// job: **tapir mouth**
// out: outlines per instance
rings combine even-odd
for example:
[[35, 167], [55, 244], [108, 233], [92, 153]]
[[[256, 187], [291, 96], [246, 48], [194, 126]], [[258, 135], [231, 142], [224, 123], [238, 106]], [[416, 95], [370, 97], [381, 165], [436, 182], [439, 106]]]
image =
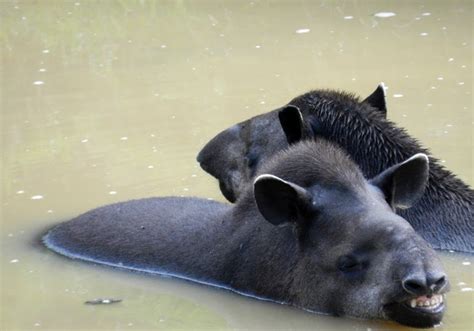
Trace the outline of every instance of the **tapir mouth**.
[[426, 296], [422, 296], [405, 301], [404, 304], [408, 306], [412, 309], [416, 311], [420, 311], [431, 313], [439, 313], [440, 309], [444, 309], [444, 300], [443, 295], [437, 294], [439, 295], [434, 295], [430, 297]]
[[404, 301], [391, 303], [384, 306], [384, 310], [388, 317], [398, 323], [414, 327], [427, 328], [440, 324], [445, 310], [444, 294], [437, 294], [435, 295], [414, 297]]

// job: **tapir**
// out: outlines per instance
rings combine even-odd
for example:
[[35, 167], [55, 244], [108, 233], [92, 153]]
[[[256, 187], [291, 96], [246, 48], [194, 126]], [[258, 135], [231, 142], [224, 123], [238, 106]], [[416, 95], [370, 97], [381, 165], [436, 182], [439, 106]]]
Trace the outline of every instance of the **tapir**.
[[[416, 153], [430, 153], [405, 131], [386, 119], [387, 110], [383, 85], [379, 85], [373, 93], [362, 101], [354, 95], [340, 91], [326, 90], [315, 90], [302, 95], [290, 101], [288, 105], [237, 124], [220, 133], [204, 146], [198, 155], [197, 159], [203, 169], [218, 179], [221, 191], [229, 202], [235, 202], [249, 182], [253, 180], [258, 169], [265, 160], [292, 143], [302, 140], [310, 140], [321, 137], [333, 142], [345, 150], [361, 169], [364, 175], [368, 178]], [[474, 253], [474, 191], [440, 164], [436, 158], [430, 157], [430, 174], [426, 193], [411, 209], [399, 208], [395, 211], [407, 220], [421, 236], [437, 249]]]
[[54, 227], [45, 234], [43, 241], [51, 250], [71, 258], [117, 267], [157, 274], [163, 274], [231, 290], [248, 296], [287, 304], [314, 312], [370, 319], [386, 319], [416, 327], [431, 327], [440, 323], [445, 309], [445, 294], [449, 288], [448, 279], [435, 252], [413, 229], [408, 222], [393, 212], [393, 208], [411, 205], [422, 196], [428, 179], [429, 161], [425, 154], [417, 154], [367, 180], [349, 156], [334, 144], [321, 139], [318, 143], [306, 141], [297, 142], [265, 161], [256, 178], [242, 193], [234, 205], [205, 199], [168, 197], [140, 199], [100, 207]]

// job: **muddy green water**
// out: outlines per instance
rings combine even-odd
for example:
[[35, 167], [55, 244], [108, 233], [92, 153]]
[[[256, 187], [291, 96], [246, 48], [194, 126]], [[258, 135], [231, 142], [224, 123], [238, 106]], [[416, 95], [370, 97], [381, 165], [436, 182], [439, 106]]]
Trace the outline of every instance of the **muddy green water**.
[[[397, 330], [406, 328], [388, 322], [364, 321], [322, 316], [175, 279], [148, 276], [67, 260], [34, 244], [39, 234], [47, 227], [101, 205], [135, 198], [170, 195], [202, 196], [222, 200], [216, 182], [195, 163], [196, 153], [214, 134], [236, 122], [283, 105], [293, 97], [312, 88], [338, 88], [366, 96], [383, 80], [387, 85], [388, 117], [420, 139], [447, 167], [473, 186], [472, 37], [472, 1], [226, 1], [66, 1], [1, 1], [1, 167], [1, 330], [51, 329], [95, 329], [270, 330]], [[448, 311], [440, 330], [473, 330], [474, 257], [445, 252], [442, 256], [452, 284]], [[108, 306], [86, 306], [82, 302], [100, 297], [122, 298], [124, 302]], [[376, 17], [380, 12], [394, 12], [395, 17]]]

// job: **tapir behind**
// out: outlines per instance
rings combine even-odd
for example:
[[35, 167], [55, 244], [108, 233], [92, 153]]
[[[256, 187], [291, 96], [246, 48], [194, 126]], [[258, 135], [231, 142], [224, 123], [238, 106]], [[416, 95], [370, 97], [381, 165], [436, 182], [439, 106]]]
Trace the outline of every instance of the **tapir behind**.
[[347, 155], [333, 145], [323, 140], [317, 143], [300, 142], [281, 152], [264, 165], [254, 183], [245, 189], [235, 206], [196, 198], [149, 198], [110, 205], [93, 210], [55, 227], [44, 236], [44, 243], [52, 250], [69, 257], [117, 267], [173, 276], [228, 289], [247, 295], [288, 304], [312, 311], [342, 316], [365, 318], [388, 319], [416, 327], [429, 327], [440, 323], [445, 307], [443, 297], [449, 285], [436, 254], [405, 220], [392, 211], [399, 205], [409, 206], [422, 196], [428, 177], [428, 158], [421, 153], [385, 170], [368, 182]]
[[[322, 137], [337, 144], [344, 149], [357, 164], [367, 178], [371, 178], [384, 169], [403, 161], [411, 155], [418, 153], [429, 153], [415, 139], [386, 119], [386, 106], [383, 86], [379, 86], [371, 95], [362, 101], [352, 95], [338, 91], [322, 90], [311, 91], [292, 100], [288, 105], [268, 113], [260, 115], [235, 125], [217, 135], [199, 152], [198, 159], [203, 169], [218, 179], [221, 191], [229, 201], [234, 202], [244, 191], [247, 185], [254, 179], [259, 167], [270, 157], [280, 150], [297, 141]], [[474, 191], [439, 164], [435, 158], [430, 157], [430, 176], [425, 195], [410, 209], [399, 208], [396, 212], [407, 220], [421, 236], [435, 248], [474, 253]], [[293, 109], [299, 111], [300, 115], [292, 116]]]

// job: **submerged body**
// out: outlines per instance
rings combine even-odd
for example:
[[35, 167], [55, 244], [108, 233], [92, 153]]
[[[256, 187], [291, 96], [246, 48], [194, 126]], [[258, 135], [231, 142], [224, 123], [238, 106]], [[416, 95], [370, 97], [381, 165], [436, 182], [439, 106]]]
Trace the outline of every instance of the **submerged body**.
[[448, 289], [447, 279], [433, 250], [417, 235], [406, 221], [392, 212], [393, 207], [402, 203], [412, 203], [422, 195], [428, 172], [427, 158], [423, 155], [417, 155], [402, 163], [381, 173], [369, 182], [343, 152], [328, 142], [312, 143], [303, 142], [289, 148], [267, 162], [254, 184], [249, 186], [235, 205], [231, 205], [195, 198], [151, 198], [120, 203], [95, 209], [57, 226], [48, 232], [43, 240], [47, 247], [69, 257], [124, 268], [174, 276], [229, 289], [246, 295], [289, 304], [309, 310], [341, 316], [387, 319], [414, 326], [427, 327], [440, 323], [444, 310], [443, 295]]
[[[298, 136], [291, 135], [293, 123], [286, 123], [282, 130], [280, 114], [287, 106], [242, 122], [220, 133], [207, 144], [198, 155], [198, 159], [203, 169], [218, 179], [221, 190], [225, 197], [232, 202], [236, 201], [254, 177], [261, 165], [274, 154], [287, 147], [290, 142], [323, 138], [336, 143], [345, 150], [361, 169], [366, 178], [370, 178], [381, 171], [417, 153], [429, 153], [415, 139], [386, 119], [386, 112], [383, 90], [380, 86], [374, 93], [363, 101], [349, 94], [335, 91], [322, 90], [309, 92], [292, 100], [288, 103], [301, 111], [303, 126], [302, 131]], [[474, 253], [474, 191], [439, 164], [435, 158], [430, 157], [430, 177], [424, 196], [410, 209], [396, 211], [412, 225], [417, 232], [435, 248]]]

